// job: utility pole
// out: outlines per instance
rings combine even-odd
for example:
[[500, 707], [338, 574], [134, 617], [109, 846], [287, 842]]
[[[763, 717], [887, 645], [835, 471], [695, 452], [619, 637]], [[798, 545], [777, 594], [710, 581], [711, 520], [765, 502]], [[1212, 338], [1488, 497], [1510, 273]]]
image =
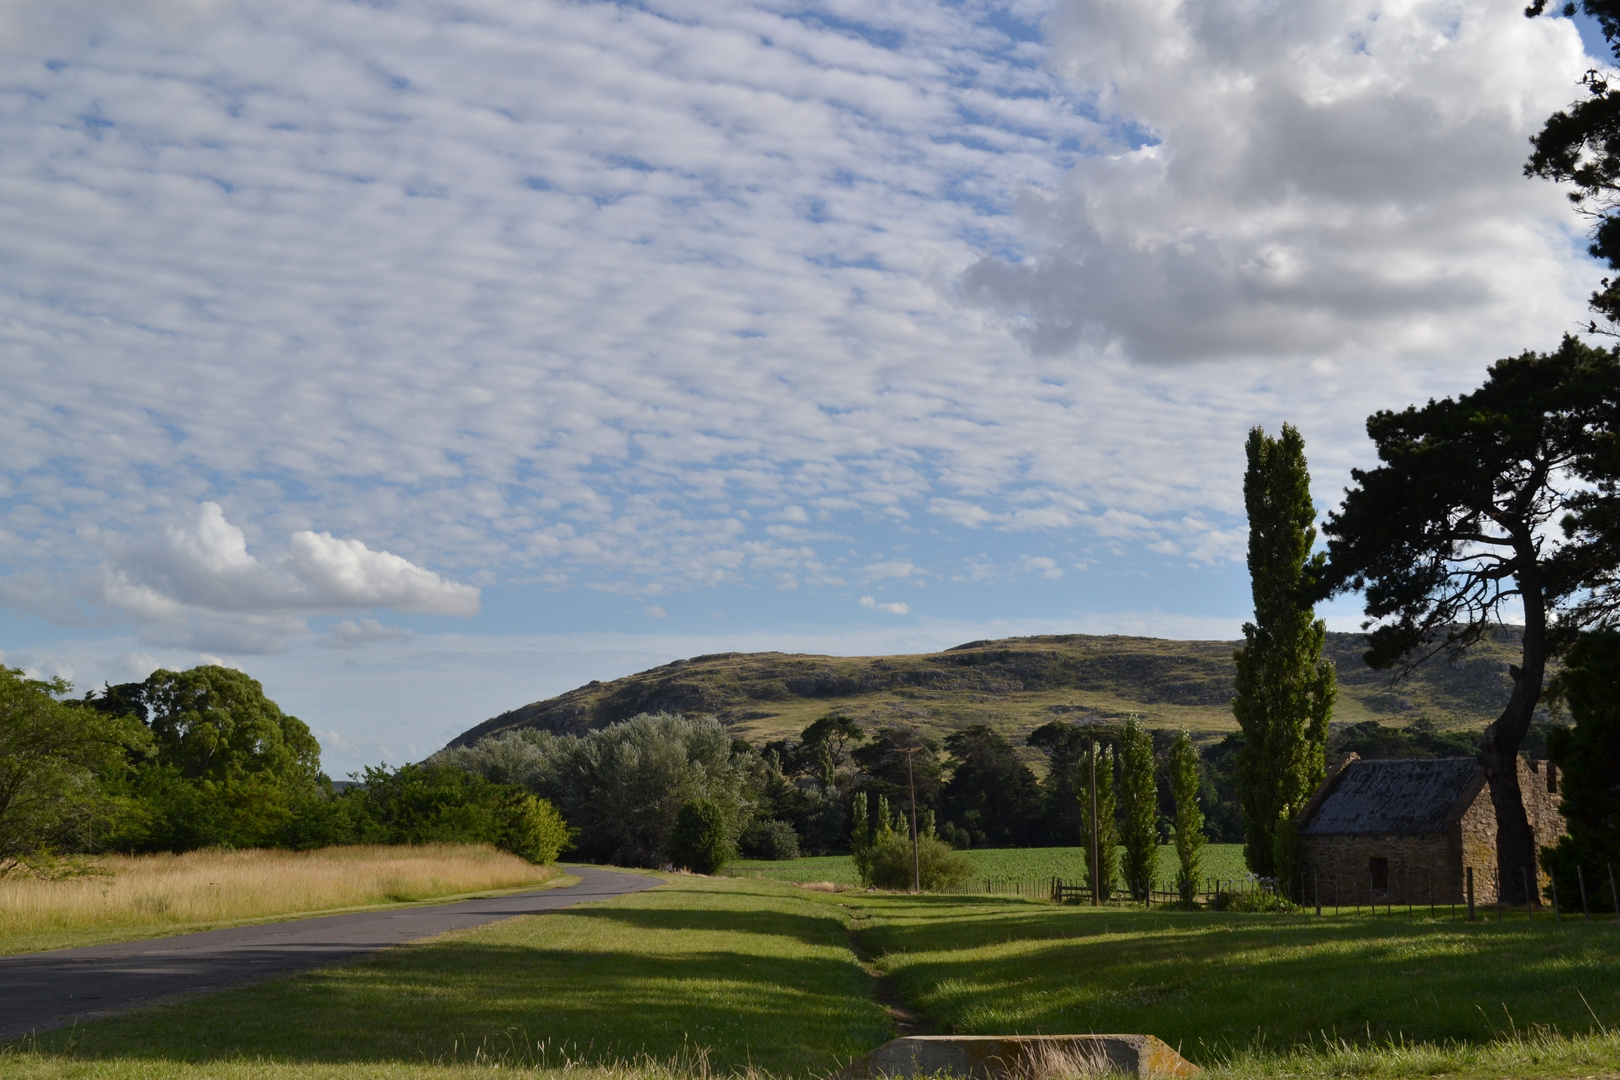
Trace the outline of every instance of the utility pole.
[[1089, 768], [1090, 773], [1089, 788], [1091, 809], [1090, 822], [1091, 870], [1091, 897], [1093, 906], [1100, 906], [1100, 860], [1096, 763], [1097, 742], [1094, 736], [1090, 741]]

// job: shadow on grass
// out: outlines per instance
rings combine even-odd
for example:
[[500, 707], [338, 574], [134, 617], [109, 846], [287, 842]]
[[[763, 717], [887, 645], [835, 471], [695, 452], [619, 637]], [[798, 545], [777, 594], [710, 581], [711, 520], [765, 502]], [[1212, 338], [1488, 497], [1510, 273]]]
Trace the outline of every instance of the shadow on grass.
[[852, 962], [714, 951], [661, 956], [460, 942], [397, 950], [352, 964], [238, 989], [38, 1037], [39, 1049], [80, 1059], [112, 1058], [202, 1062], [246, 1057], [310, 1063], [425, 1062], [464, 1060], [469, 1047], [523, 1048], [529, 1061], [546, 1055], [600, 1063], [648, 1055], [665, 1060], [706, 1047], [716, 1068], [758, 1066], [772, 1072], [826, 1071], [837, 1056], [847, 1059], [890, 1037], [881, 1014], [866, 998], [865, 977]]
[[[789, 938], [806, 945], [823, 945], [841, 940], [844, 932], [842, 921], [834, 913], [814, 916], [777, 910], [717, 907], [710, 909], [685, 909], [680, 912], [679, 928], [683, 931], [756, 934], [771, 937]], [[640, 930], [663, 931], [671, 928], [671, 911], [662, 909], [605, 906], [577, 909], [569, 913], [574, 917], [615, 924]]]
[[997, 920], [977, 908], [957, 916], [935, 908], [920, 918], [898, 903], [878, 911], [868, 936], [907, 999], [931, 1014], [944, 1029], [967, 1033], [1150, 1032], [1206, 1060], [1223, 1052], [1261, 1045], [1284, 1048], [1337, 1038], [1361, 1042], [1396, 1040], [1482, 1042], [1538, 1027], [1574, 1035], [1620, 1025], [1620, 933], [1611, 927], [1543, 924], [1495, 927], [1403, 916], [1351, 919], [1013, 907]]

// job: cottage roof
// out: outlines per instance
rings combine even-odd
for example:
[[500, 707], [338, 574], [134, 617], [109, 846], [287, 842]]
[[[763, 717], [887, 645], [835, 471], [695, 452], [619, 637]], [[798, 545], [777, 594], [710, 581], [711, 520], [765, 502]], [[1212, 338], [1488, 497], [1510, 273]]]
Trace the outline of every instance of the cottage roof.
[[1350, 761], [1332, 783], [1332, 787], [1300, 830], [1307, 835], [1340, 834], [1421, 834], [1444, 833], [1447, 816], [1468, 793], [1481, 773], [1475, 758], [1446, 758], [1438, 759], [1379, 759]]

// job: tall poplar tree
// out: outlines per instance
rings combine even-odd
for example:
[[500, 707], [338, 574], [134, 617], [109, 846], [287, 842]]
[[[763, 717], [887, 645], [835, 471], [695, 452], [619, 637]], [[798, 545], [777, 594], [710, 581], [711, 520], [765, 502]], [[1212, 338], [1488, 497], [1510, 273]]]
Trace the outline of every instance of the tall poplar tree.
[[[1081, 805], [1086, 860], [1090, 883], [1096, 897], [1101, 900], [1109, 899], [1115, 887], [1118, 873], [1118, 837], [1114, 780], [1115, 756], [1110, 748], [1097, 746], [1094, 741], [1086, 759], [1082, 764], [1077, 794]], [[1096, 815], [1092, 813], [1093, 804], [1092, 779], [1095, 775]], [[1094, 862], [1091, 855], [1095, 848], [1099, 858]]]
[[1336, 683], [1332, 662], [1323, 658], [1326, 628], [1306, 598], [1324, 561], [1310, 553], [1316, 537], [1303, 437], [1287, 423], [1278, 438], [1270, 438], [1257, 426], [1248, 435], [1244, 495], [1250, 526], [1248, 557], [1256, 619], [1244, 626], [1245, 645], [1234, 654], [1237, 668], [1233, 712], [1246, 738], [1235, 772], [1245, 831], [1245, 858], [1252, 873], [1277, 879], [1287, 888], [1294, 874], [1295, 819], [1325, 775], [1325, 748]]
[[1121, 739], [1121, 773], [1118, 800], [1121, 816], [1121, 838], [1124, 849], [1124, 879], [1133, 899], [1144, 900], [1151, 889], [1158, 854], [1157, 817], [1158, 803], [1152, 735], [1142, 727], [1137, 717], [1133, 715], [1127, 719]]
[[1179, 865], [1177, 885], [1183, 902], [1191, 903], [1196, 894], [1201, 874], [1201, 855], [1207, 840], [1204, 830], [1205, 817], [1197, 801], [1201, 778], [1199, 756], [1188, 732], [1183, 728], [1170, 750], [1169, 773], [1175, 808], [1175, 826], [1174, 839]]

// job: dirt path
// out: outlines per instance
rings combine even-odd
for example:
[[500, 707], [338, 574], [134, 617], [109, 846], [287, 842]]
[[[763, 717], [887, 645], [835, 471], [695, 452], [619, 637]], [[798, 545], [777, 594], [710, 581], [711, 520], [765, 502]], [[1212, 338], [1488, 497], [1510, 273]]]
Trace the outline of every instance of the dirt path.
[[320, 917], [138, 941], [0, 957], [0, 1038], [13, 1038], [151, 1004], [176, 995], [206, 992], [294, 972], [367, 952], [522, 915], [540, 913], [653, 888], [662, 883], [660, 878], [574, 866], [569, 872], [584, 879], [576, 885], [528, 893], [437, 905]]
[[923, 1014], [907, 1006], [894, 980], [883, 973], [877, 962], [879, 954], [865, 942], [864, 933], [870, 917], [851, 905], [843, 904], [850, 921], [848, 936], [851, 948], [870, 979], [869, 994], [886, 1012], [898, 1035], [907, 1036], [937, 1034], [935, 1027]]

